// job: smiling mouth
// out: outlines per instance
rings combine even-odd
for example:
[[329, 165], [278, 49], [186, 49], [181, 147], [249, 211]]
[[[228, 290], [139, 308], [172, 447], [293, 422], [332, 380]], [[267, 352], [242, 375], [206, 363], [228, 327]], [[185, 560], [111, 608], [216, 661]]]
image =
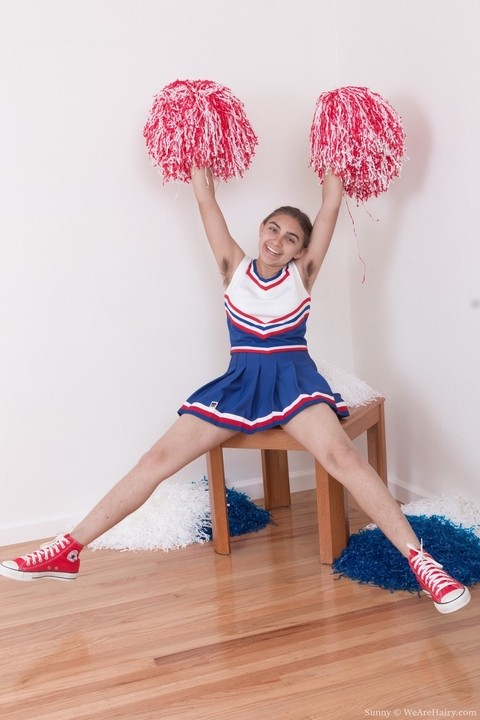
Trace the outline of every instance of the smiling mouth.
[[265, 246], [267, 250], [270, 254], [272, 254], [276, 256], [279, 256], [280, 254], [279, 252], [273, 249], [267, 244]]

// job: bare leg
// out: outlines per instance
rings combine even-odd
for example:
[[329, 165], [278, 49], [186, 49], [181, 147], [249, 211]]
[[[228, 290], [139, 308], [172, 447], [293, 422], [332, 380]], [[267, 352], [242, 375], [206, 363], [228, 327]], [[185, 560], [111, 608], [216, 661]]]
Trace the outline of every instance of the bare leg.
[[408, 543], [420, 548], [420, 542], [397, 503], [375, 471], [361, 455], [346, 434], [333, 411], [325, 403], [308, 407], [283, 426], [284, 430], [302, 444], [335, 479], [342, 483], [355, 499], [364, 511], [378, 526], [386, 536], [406, 558], [409, 554]]
[[235, 433], [227, 429], [218, 427], [189, 414], [184, 414], [177, 420], [157, 443], [141, 458], [136, 466], [114, 486], [80, 523], [72, 530], [71, 534], [81, 545], [87, 545], [141, 506], [149, 497], [161, 482]]

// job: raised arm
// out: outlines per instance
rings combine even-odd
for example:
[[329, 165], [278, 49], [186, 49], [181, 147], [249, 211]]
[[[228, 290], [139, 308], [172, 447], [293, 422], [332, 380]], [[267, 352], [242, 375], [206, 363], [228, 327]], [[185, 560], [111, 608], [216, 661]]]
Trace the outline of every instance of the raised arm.
[[326, 255], [335, 229], [344, 189], [340, 178], [332, 174], [327, 174], [324, 179], [322, 189], [322, 204], [314, 222], [309, 246], [301, 258], [296, 261], [306, 288], [310, 291], [317, 277]]
[[234, 271], [244, 256], [244, 252], [230, 234], [223, 214], [216, 200], [214, 182], [211, 172], [206, 168], [194, 168], [192, 172], [192, 183], [196, 199], [207, 238], [222, 276], [225, 287], [229, 284]]

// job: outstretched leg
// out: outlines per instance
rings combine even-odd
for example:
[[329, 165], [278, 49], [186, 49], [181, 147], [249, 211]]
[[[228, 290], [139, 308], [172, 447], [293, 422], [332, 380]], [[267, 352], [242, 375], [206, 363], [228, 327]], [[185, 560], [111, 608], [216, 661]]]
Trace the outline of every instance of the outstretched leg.
[[442, 613], [448, 613], [460, 609], [470, 601], [470, 594], [468, 589], [447, 574], [437, 562], [425, 551], [407, 519], [397, 503], [375, 471], [357, 450], [352, 441], [348, 438], [336, 416], [326, 404], [319, 404], [305, 409], [282, 427], [310, 452], [329, 474], [344, 485], [361, 507], [409, 562], [410, 567], [415, 574], [421, 587], [433, 600], [436, 608]]
[[311, 453], [327, 472], [344, 485], [371, 520], [377, 524], [384, 533], [405, 557], [409, 556], [408, 544], [419, 546], [419, 541], [396, 501], [373, 468], [358, 451], [353, 442], [348, 438], [336, 416], [326, 404], [318, 404], [305, 409], [284, 426], [284, 430], [297, 440]]
[[46, 578], [65, 580], [74, 580], [79, 572], [79, 554], [82, 548], [111, 528], [137, 509], [147, 500], [160, 483], [191, 462], [230, 437], [235, 432], [206, 422], [192, 415], [184, 414], [178, 419], [158, 442], [142, 457], [134, 468], [114, 486], [70, 533], [56, 538], [32, 553], [0, 563], [0, 575], [14, 579], [25, 581]]
[[88, 544], [140, 507], [146, 501], [161, 482], [233, 435], [234, 431], [218, 427], [187, 413], [179, 418], [153, 447], [142, 457], [134, 468], [111, 489], [79, 524], [70, 533], [83, 545]]

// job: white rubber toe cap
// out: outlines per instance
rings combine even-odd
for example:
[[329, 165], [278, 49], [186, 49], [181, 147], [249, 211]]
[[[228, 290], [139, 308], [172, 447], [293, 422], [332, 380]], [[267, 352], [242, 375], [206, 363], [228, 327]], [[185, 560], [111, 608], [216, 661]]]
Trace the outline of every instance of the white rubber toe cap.
[[27, 581], [32, 579], [31, 573], [26, 573], [20, 570], [18, 565], [15, 561], [11, 560], [7, 560], [0, 563], [0, 575], [7, 577], [11, 579], [23, 581]]

